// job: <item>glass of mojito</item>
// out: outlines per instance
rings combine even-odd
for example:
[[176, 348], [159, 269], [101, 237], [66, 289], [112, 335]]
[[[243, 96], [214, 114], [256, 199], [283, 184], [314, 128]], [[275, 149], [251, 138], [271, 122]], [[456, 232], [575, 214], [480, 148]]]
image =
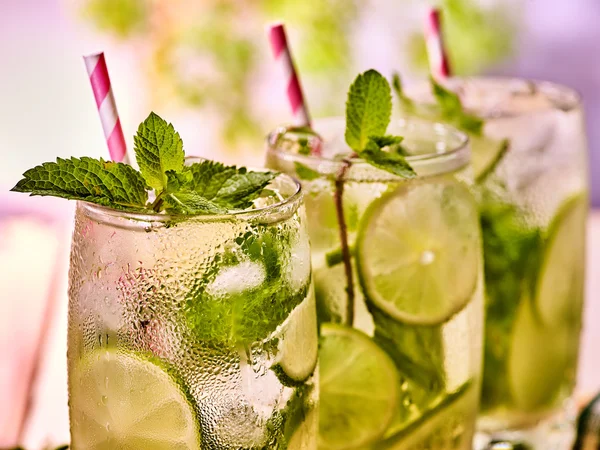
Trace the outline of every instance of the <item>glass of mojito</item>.
[[[368, 126], [368, 140], [382, 144], [380, 151], [368, 144], [361, 150], [352, 137], [352, 106], [347, 106], [347, 117], [319, 120], [313, 130], [281, 127], [268, 136], [267, 166], [301, 178], [305, 192], [318, 316], [321, 331], [320, 358], [320, 409], [319, 450], [368, 449], [470, 449], [479, 399], [483, 322], [483, 281], [480, 234], [476, 201], [470, 189], [469, 145], [465, 135], [448, 126], [417, 120], [391, 122], [390, 129]], [[349, 98], [363, 85], [373, 86], [377, 78], [362, 74], [351, 88]], [[371, 116], [381, 116], [378, 106], [366, 112], [359, 122], [367, 125]], [[384, 96], [383, 101], [368, 103], [380, 105], [392, 100]]]
[[[14, 190], [78, 198], [72, 246], [69, 285], [68, 372], [71, 449], [213, 450], [266, 449], [309, 450], [316, 447], [318, 417], [316, 375], [318, 344], [315, 299], [311, 282], [310, 251], [300, 185], [287, 175], [227, 166], [207, 160], [184, 163], [179, 136], [160, 117], [151, 115], [141, 127], [136, 138], [136, 154], [141, 173], [124, 164], [84, 158], [60, 159], [29, 170]], [[155, 190], [146, 198], [147, 184]]]
[[520, 441], [534, 448], [561, 449], [569, 446], [574, 434], [572, 396], [576, 374], [584, 292], [585, 246], [585, 230], [588, 202], [587, 148], [581, 103], [578, 95], [569, 88], [551, 83], [499, 78], [475, 78], [448, 81], [448, 89], [433, 82], [432, 88], [418, 87], [415, 97], [427, 103], [418, 103], [404, 97], [405, 112], [452, 123], [470, 134], [483, 237], [486, 293], [486, 319], [484, 369], [479, 429], [494, 438]]

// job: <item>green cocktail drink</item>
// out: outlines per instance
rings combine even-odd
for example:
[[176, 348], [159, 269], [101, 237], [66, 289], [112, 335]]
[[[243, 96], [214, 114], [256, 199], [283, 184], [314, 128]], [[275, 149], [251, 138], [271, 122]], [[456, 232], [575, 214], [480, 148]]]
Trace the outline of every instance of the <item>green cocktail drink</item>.
[[[403, 177], [375, 167], [354, 154], [344, 141], [345, 119], [330, 119], [317, 122], [315, 129], [320, 138], [309, 130], [278, 129], [268, 137], [267, 166], [301, 178], [305, 193], [318, 312], [322, 337], [320, 351], [320, 417], [319, 450], [362, 449], [470, 449], [479, 399], [483, 320], [483, 281], [480, 237], [476, 201], [469, 188], [470, 173], [468, 144], [464, 135], [447, 126], [421, 121], [393, 122], [388, 131], [403, 137], [402, 143], [405, 159], [414, 171], [412, 177]], [[393, 137], [387, 136], [381, 157], [396, 153]]]
[[[288, 176], [267, 172], [253, 172], [204, 160], [184, 166], [182, 143], [172, 127], [153, 114], [140, 127], [135, 145], [141, 173], [126, 165], [83, 158], [46, 163], [27, 172], [14, 190], [83, 199], [77, 204], [69, 280], [68, 381], [72, 449], [219, 450], [257, 449], [308, 450], [316, 447], [318, 418], [316, 373], [318, 345], [315, 300], [311, 280], [309, 243], [300, 185]], [[153, 196], [147, 201], [146, 183], [154, 188]]]
[[[582, 111], [578, 96], [570, 89], [550, 83], [510, 79], [477, 78], [451, 81], [449, 87], [459, 94], [465, 111], [480, 117], [480, 129], [467, 129], [477, 144], [473, 146], [484, 249], [486, 292], [486, 330], [483, 384], [479, 428], [493, 437], [524, 441], [536, 448], [567, 448], [573, 436], [572, 409], [569, 402], [575, 382], [583, 301], [585, 257], [585, 227], [588, 199], [587, 150]], [[439, 92], [437, 105], [405, 104], [407, 113], [447, 120], [455, 124], [462, 113], [442, 112]]]

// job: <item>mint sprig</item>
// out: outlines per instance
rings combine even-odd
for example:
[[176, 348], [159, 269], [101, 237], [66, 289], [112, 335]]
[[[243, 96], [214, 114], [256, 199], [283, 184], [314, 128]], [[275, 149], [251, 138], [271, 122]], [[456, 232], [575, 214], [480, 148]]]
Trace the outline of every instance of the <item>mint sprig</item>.
[[441, 121], [445, 122], [469, 134], [476, 136], [482, 136], [484, 124], [484, 120], [476, 115], [466, 112], [458, 95], [454, 92], [446, 88], [432, 77], [429, 78], [432, 93], [436, 104], [417, 103], [405, 94], [400, 78], [399, 73], [393, 73], [393, 83], [394, 91], [399, 102], [402, 111], [409, 115], [414, 115], [428, 120]]
[[[140, 167], [139, 172], [129, 165], [86, 157], [66, 159], [58, 158], [56, 162], [48, 162], [27, 171], [24, 176], [12, 190], [18, 192], [26, 192], [32, 195], [46, 195], [86, 201], [114, 208], [138, 212], [161, 211], [176, 214], [223, 214], [230, 210], [247, 209], [277, 175], [273, 172], [252, 172], [242, 167], [228, 166], [207, 160], [184, 167], [184, 154], [182, 140], [172, 125], [152, 112], [140, 126], [134, 139], [136, 159]], [[147, 201], [150, 197], [155, 199], [151, 202]], [[152, 197], [149, 190], [154, 190]]]
[[478, 136], [482, 136], [484, 122], [480, 117], [466, 112], [458, 95], [447, 89], [439, 83], [432, 77], [430, 77], [432, 92], [441, 111], [442, 119], [455, 126], [461, 130]]
[[346, 125], [345, 138], [348, 145], [357, 152], [365, 148], [370, 137], [383, 135], [390, 121], [392, 108], [391, 91], [387, 80], [375, 70], [370, 70], [357, 77], [350, 87], [346, 104]]
[[346, 127], [345, 136], [346, 142], [356, 154], [370, 164], [404, 178], [411, 178], [415, 176], [415, 172], [405, 159], [406, 151], [401, 145], [402, 138], [385, 134], [391, 119], [392, 104], [390, 83], [378, 72], [372, 69], [356, 77], [350, 88], [346, 105]]

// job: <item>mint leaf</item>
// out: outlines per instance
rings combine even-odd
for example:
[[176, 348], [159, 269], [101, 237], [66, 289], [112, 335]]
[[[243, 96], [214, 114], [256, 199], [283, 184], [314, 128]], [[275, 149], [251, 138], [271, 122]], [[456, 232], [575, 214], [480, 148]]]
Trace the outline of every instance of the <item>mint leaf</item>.
[[212, 200], [217, 204], [234, 209], [244, 209], [250, 207], [253, 200], [257, 198], [263, 190], [277, 175], [272, 172], [256, 172], [248, 171], [244, 168], [239, 168], [237, 174], [233, 176], [225, 182], [219, 191], [217, 196]]
[[465, 112], [460, 99], [457, 94], [447, 89], [440, 84], [431, 76], [430, 79], [433, 94], [441, 110], [442, 118], [446, 121], [463, 131], [479, 136], [482, 134], [484, 122], [481, 118]]
[[380, 73], [371, 69], [357, 77], [350, 88], [346, 105], [346, 125], [345, 138], [347, 143], [354, 151], [359, 152], [365, 148], [370, 136], [378, 136], [384, 134], [390, 121], [392, 108], [391, 99], [391, 90], [388, 82]]
[[401, 108], [405, 111], [410, 113], [414, 111], [415, 107], [413, 100], [404, 94], [401, 80], [400, 76], [398, 72], [394, 72], [392, 79], [392, 86], [397, 97], [400, 103]]
[[180, 173], [170, 170], [165, 173], [167, 179], [166, 192], [170, 193], [179, 191], [185, 189], [186, 186], [191, 183], [193, 179], [193, 174], [189, 171], [185, 171]]
[[412, 178], [417, 175], [402, 154], [396, 151], [392, 152], [382, 150], [379, 145], [377, 138], [370, 138], [367, 145], [366, 149], [360, 152], [360, 157], [370, 164], [381, 169], [403, 178]]
[[302, 180], [311, 181], [316, 179], [320, 177], [319, 173], [313, 169], [303, 164], [298, 162], [294, 162], [295, 170], [297, 176]]
[[127, 164], [98, 160], [87, 157], [65, 159], [57, 158], [56, 162], [48, 162], [29, 170], [24, 173], [24, 178], [11, 190], [17, 192], [27, 192], [33, 195], [52, 196], [85, 201], [118, 208], [128, 208], [138, 210], [144, 209], [148, 198], [145, 182], [140, 173]]
[[369, 139], [379, 148], [387, 148], [389, 152], [396, 153], [405, 156], [409, 155], [408, 151], [400, 144], [405, 138], [398, 136], [384, 135], [386, 136], [371, 136]]
[[181, 191], [169, 193], [164, 197], [164, 201], [167, 205], [166, 210], [169, 214], [223, 214], [228, 213], [226, 209], [216, 204], [197, 193], [193, 191], [185, 190], [181, 190]]
[[244, 168], [238, 168], [234, 166], [226, 166], [220, 163], [211, 161], [205, 161], [187, 166], [184, 170], [192, 173], [192, 180], [185, 188], [196, 193], [219, 206], [228, 209], [244, 209], [250, 207], [253, 200], [257, 198], [263, 190], [278, 174], [271, 172], [251, 172]]
[[152, 112], [140, 126], [134, 139], [134, 148], [138, 165], [144, 178], [149, 186], [158, 191], [165, 189], [167, 185], [167, 171], [182, 172], [184, 165], [184, 154], [182, 141], [172, 124], [168, 123], [156, 114]]

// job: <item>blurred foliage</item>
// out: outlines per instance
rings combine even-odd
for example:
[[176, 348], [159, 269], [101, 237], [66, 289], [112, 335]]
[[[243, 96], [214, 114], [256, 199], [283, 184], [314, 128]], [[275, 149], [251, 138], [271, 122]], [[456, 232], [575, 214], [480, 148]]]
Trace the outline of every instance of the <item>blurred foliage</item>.
[[338, 72], [347, 68], [351, 61], [351, 53], [349, 38], [352, 23], [359, 13], [359, 8], [363, 2], [359, 1], [339, 0], [317, 1], [277, 0], [264, 0], [263, 8], [267, 16], [271, 18], [285, 18], [291, 27], [297, 29], [301, 34], [299, 41], [304, 43], [296, 56], [302, 69], [312, 73], [325, 73]]
[[122, 38], [128, 37], [137, 31], [142, 31], [147, 26], [150, 6], [146, 0], [90, 0], [85, 6], [83, 10], [84, 16], [94, 21], [96, 25], [100, 30], [112, 32]]
[[144, 47], [140, 54], [147, 55], [146, 69], [150, 83], [152, 104], [174, 103], [191, 108], [205, 106], [214, 109], [224, 120], [222, 136], [231, 143], [255, 134], [260, 131], [253, 118], [250, 103], [252, 99], [252, 79], [262, 58], [268, 53], [268, 45], [262, 24], [275, 18], [285, 20], [290, 31], [299, 31], [302, 46], [294, 46], [297, 63], [305, 74], [328, 74], [346, 70], [350, 63], [349, 28], [357, 16], [358, 6], [363, 0], [302, 0], [83, 0], [82, 15], [99, 30]]
[[[77, 0], [82, 2], [81, 15], [98, 29], [137, 47], [148, 78], [151, 106], [166, 104], [193, 109], [208, 108], [224, 120], [220, 135], [231, 145], [262, 132], [254, 119], [258, 114], [252, 110], [252, 102], [256, 100], [256, 81], [261, 63], [271, 58], [263, 24], [276, 18], [286, 22], [296, 61], [304, 77], [317, 82], [325, 93], [339, 88], [339, 79], [349, 78], [348, 72], [352, 64], [351, 36], [363, 10], [369, 5], [366, 0]], [[472, 73], [506, 55], [512, 47], [512, 29], [501, 9], [483, 10], [478, 6], [478, 0], [442, 0], [452, 63], [457, 73]], [[425, 44], [420, 33], [413, 35], [408, 49], [417, 68], [426, 68]], [[337, 97], [330, 95], [319, 99], [317, 114], [339, 110], [340, 105], [329, 104]], [[414, 28], [414, 24], [407, 24], [407, 28]]]
[[[493, 5], [484, 6], [475, 0], [443, 0], [438, 4], [442, 10], [442, 23], [446, 47], [453, 75], [470, 75], [479, 73], [487, 67], [509, 56], [514, 50], [517, 28], [513, 19], [515, 2], [506, 2], [500, 1]], [[415, 66], [424, 72], [429, 70], [424, 35], [420, 32], [412, 35], [409, 46], [409, 51]]]

